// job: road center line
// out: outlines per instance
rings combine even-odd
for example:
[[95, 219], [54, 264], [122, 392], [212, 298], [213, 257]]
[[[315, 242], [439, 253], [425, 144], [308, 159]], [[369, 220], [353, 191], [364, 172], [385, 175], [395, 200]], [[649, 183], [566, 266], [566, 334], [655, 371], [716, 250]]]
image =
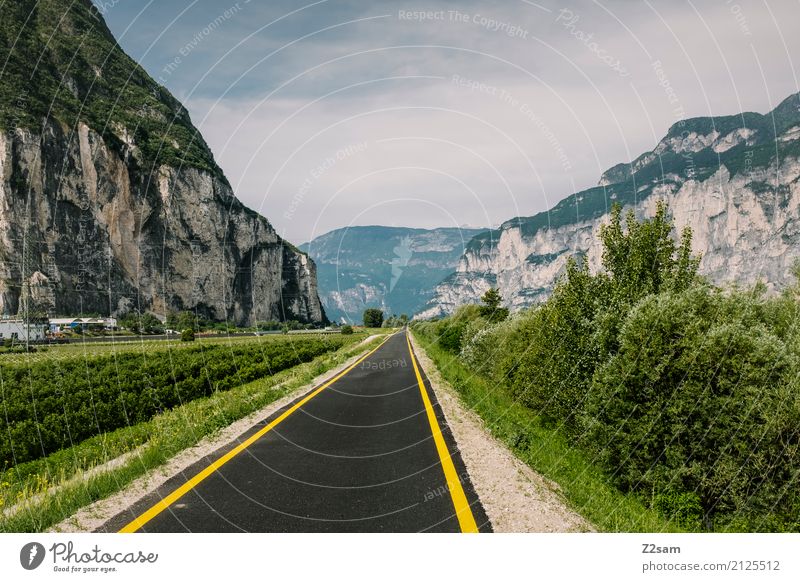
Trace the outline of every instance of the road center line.
[[431, 430], [444, 473], [448, 489], [450, 493], [462, 533], [478, 533], [478, 527], [458, 476], [443, 436], [429, 397], [420, 373], [407, 331], [406, 337], [411, 360], [425, 407]]
[[301, 400], [288, 409], [273, 421], [214, 462], [133, 520], [121, 529], [118, 533], [133, 533], [160, 514], [179, 499], [220, 468], [254, 443], [309, 401], [325, 389], [339, 380], [383, 346], [393, 334], [387, 336], [381, 343], [337, 375], [314, 390]]

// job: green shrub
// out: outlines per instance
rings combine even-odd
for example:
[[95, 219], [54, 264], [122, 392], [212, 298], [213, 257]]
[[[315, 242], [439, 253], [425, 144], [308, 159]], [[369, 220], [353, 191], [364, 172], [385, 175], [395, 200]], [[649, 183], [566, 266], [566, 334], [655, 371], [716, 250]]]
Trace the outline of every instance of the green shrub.
[[353, 327], [350, 325], [343, 325], [341, 328], [341, 334], [344, 335], [352, 335], [354, 332]]
[[502, 302], [502, 298], [497, 288], [492, 287], [484, 293], [481, 299], [483, 305], [480, 306], [480, 315], [489, 322], [496, 323], [503, 321], [509, 316], [509, 310], [501, 306]]
[[190, 328], [186, 328], [181, 331], [181, 341], [188, 342], [195, 341], [195, 334], [194, 330]]
[[[532, 412], [544, 427], [555, 426], [590, 454], [618, 489], [634, 496], [683, 528], [740, 531], [800, 531], [800, 282], [777, 297], [765, 298], [763, 284], [749, 291], [714, 289], [697, 276], [698, 258], [691, 255], [691, 232], [685, 229], [677, 243], [665, 204], [659, 204], [654, 218], [638, 222], [629, 212], [623, 227], [622, 212], [617, 206], [600, 232], [603, 245], [602, 269], [592, 274], [583, 258], [569, 259], [564, 273], [547, 301], [504, 322], [492, 323], [486, 305], [461, 308], [452, 317], [413, 325], [415, 330], [454, 353], [473, 371], [486, 376], [498, 391], [504, 391]], [[485, 303], [496, 305], [500, 295], [492, 294]], [[519, 439], [523, 443], [527, 433], [521, 429]]]
[[457, 354], [461, 351], [462, 343], [462, 335], [470, 322], [474, 321], [480, 317], [480, 307], [473, 305], [466, 305], [458, 308], [453, 315], [437, 322], [434, 325], [435, 332], [438, 338], [439, 345], [444, 349]]
[[456, 353], [460, 352], [461, 348], [461, 336], [466, 326], [466, 322], [453, 322], [443, 328], [439, 335], [438, 342], [441, 347], [449, 352]]
[[598, 456], [621, 489], [645, 495], [694, 495], [698, 497], [706, 527], [723, 527], [731, 517], [746, 521], [753, 530], [761, 529], [770, 515], [783, 516], [787, 529], [800, 527], [798, 484], [800, 477], [800, 392], [798, 388], [798, 354], [770, 329], [769, 311], [761, 298], [739, 292], [726, 294], [704, 286], [679, 293], [665, 293], [643, 299], [625, 320], [619, 337], [620, 351], [597, 371], [587, 404], [587, 435]]
[[461, 337], [461, 359], [470, 369], [483, 374], [494, 380], [503, 381], [507, 379], [510, 368], [514, 365], [515, 355], [522, 352], [517, 346], [517, 339], [519, 332], [519, 327], [528, 314], [522, 314], [495, 324], [488, 324], [484, 319], [479, 319], [469, 322], [465, 327]]
[[669, 492], [656, 495], [653, 501], [653, 507], [662, 515], [681, 527], [690, 531], [700, 529], [703, 517], [703, 508], [701, 504], [699, 496], [693, 492]]
[[608, 224], [601, 226], [600, 235], [603, 245], [602, 269], [597, 273], [590, 273], [586, 259], [568, 259], [564, 275], [557, 284], [551, 297], [525, 317], [518, 328], [519, 337], [510, 358], [505, 359], [504, 370], [514, 395], [522, 402], [540, 414], [545, 422], [561, 424], [578, 437], [588, 389], [598, 366], [617, 351], [619, 327], [632, 305], [644, 296], [666, 290], [681, 291], [696, 282], [698, 259], [691, 255], [691, 230], [685, 229], [678, 245], [672, 237], [673, 226], [666, 205], [659, 203], [654, 218], [638, 221], [630, 211], [623, 226], [622, 209], [614, 205]]

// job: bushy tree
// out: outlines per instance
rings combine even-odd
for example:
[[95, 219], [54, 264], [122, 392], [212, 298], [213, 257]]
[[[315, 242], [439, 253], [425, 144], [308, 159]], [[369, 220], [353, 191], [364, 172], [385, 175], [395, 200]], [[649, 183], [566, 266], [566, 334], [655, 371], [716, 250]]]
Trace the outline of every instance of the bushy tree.
[[120, 324], [125, 328], [137, 334], [159, 334], [164, 333], [164, 327], [160, 320], [154, 315], [148, 312], [141, 314], [132, 311], [120, 320]]
[[619, 329], [631, 306], [642, 297], [665, 290], [680, 291], [695, 283], [699, 260], [691, 254], [691, 230], [685, 229], [678, 245], [672, 237], [673, 226], [666, 204], [658, 203], [654, 218], [637, 221], [632, 211], [628, 213], [623, 227], [621, 206], [614, 206], [608, 223], [601, 227], [600, 234], [603, 245], [602, 270], [592, 274], [584, 257], [571, 258], [551, 297], [520, 323], [518, 351], [507, 362], [507, 372], [513, 392], [526, 404], [539, 412], [545, 420], [564, 425], [574, 433], [580, 432], [580, 420], [587, 392], [597, 366], [616, 352]]
[[491, 323], [496, 323], [505, 320], [509, 314], [509, 310], [502, 306], [502, 298], [497, 288], [492, 287], [484, 293], [481, 299], [483, 304], [480, 308], [480, 315]]
[[197, 331], [201, 331], [207, 329], [212, 326], [212, 322], [200, 315], [191, 311], [176, 311], [172, 310], [167, 313], [166, 324], [168, 328], [177, 330], [190, 329]]
[[616, 203], [612, 208], [609, 222], [600, 227], [600, 237], [603, 244], [602, 262], [604, 271], [608, 275], [612, 300], [632, 304], [642, 297], [668, 290], [681, 291], [687, 288], [695, 281], [700, 258], [693, 255], [691, 249], [692, 232], [688, 226], [683, 229], [679, 245], [672, 237], [674, 225], [665, 202], [658, 201], [654, 217], [639, 222], [632, 210], [627, 213], [625, 219], [625, 228], [622, 227], [622, 208]]
[[[659, 508], [680, 520], [712, 528], [718, 515], [723, 521], [740, 520], [750, 529], [780, 529], [800, 525], [798, 483], [800, 476], [800, 396], [797, 377], [797, 352], [772, 330], [773, 310], [756, 295], [738, 292], [728, 294], [703, 286], [677, 293], [667, 292], [642, 299], [626, 319], [619, 335], [619, 352], [597, 370], [587, 403], [587, 432], [599, 458], [623, 490], [638, 492]], [[689, 507], [699, 509], [692, 517]]]
[[364, 311], [363, 316], [363, 322], [365, 327], [374, 328], [380, 328], [383, 323], [384, 315], [382, 310], [375, 308], [369, 308]]
[[466, 305], [458, 308], [450, 317], [440, 320], [434, 324], [439, 345], [443, 348], [457, 354], [461, 351], [463, 334], [469, 323], [480, 317], [480, 308], [476, 305]]
[[344, 335], [352, 335], [353, 333], [353, 329], [351, 325], [346, 325], [341, 326], [341, 334]]
[[163, 334], [165, 330], [164, 326], [160, 320], [156, 316], [151, 313], [147, 312], [140, 317], [139, 323], [141, 332], [145, 334]]
[[181, 341], [187, 342], [191, 341], [195, 341], [195, 334], [194, 330], [190, 328], [186, 328], [181, 331]]
[[654, 217], [638, 222], [632, 209], [626, 214], [624, 229], [622, 223], [622, 208], [616, 203], [612, 208], [609, 222], [600, 227], [600, 236], [603, 246], [602, 262], [603, 270], [597, 275], [595, 285], [599, 300], [595, 325], [597, 340], [605, 356], [616, 349], [616, 339], [621, 322], [631, 307], [643, 297], [665, 291], [681, 292], [696, 282], [700, 258], [692, 254], [691, 246], [692, 234], [690, 227], [684, 227], [678, 244], [672, 236], [674, 228], [666, 203], [658, 201]]

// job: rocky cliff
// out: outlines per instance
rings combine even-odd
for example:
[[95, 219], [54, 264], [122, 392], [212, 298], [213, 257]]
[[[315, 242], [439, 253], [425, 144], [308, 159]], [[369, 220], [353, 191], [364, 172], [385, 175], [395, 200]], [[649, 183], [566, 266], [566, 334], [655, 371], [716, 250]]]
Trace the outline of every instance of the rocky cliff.
[[485, 230], [457, 228], [442, 228], [430, 230], [398, 227], [372, 226], [356, 226], [332, 231], [300, 246], [318, 263], [320, 294], [327, 313], [331, 319], [360, 322], [364, 308], [377, 306], [388, 315], [413, 314], [423, 308], [431, 297], [436, 284], [453, 272], [469, 240]]
[[436, 287], [435, 294], [417, 318], [436, 317], [450, 312], [459, 305], [476, 302], [489, 286], [497, 286], [510, 308], [526, 307], [547, 297], [570, 256], [584, 254], [593, 270], [600, 266], [599, 228], [614, 201], [634, 210], [639, 217], [651, 216], [659, 199], [668, 203], [678, 231], [689, 225], [693, 231], [693, 250], [702, 255], [700, 271], [716, 284], [750, 284], [760, 280], [774, 291], [792, 282], [791, 266], [800, 256], [800, 94], [790, 96], [769, 114], [746, 113], [725, 117], [689, 119], [676, 123], [654, 149], [630, 163], [618, 164], [604, 173], [598, 186], [569, 196], [547, 212], [507, 221], [498, 229], [473, 238], [458, 264], [457, 270]]
[[239, 202], [202, 138], [192, 124], [186, 109], [121, 50], [90, 0], [23, 0], [5, 6], [0, 31], [0, 61], [8, 63], [0, 75], [0, 311], [13, 315], [28, 292], [36, 308], [54, 314], [121, 314], [133, 309], [163, 314], [169, 309], [197, 311], [209, 317], [243, 324], [272, 319], [323, 322], [326, 318], [317, 294], [316, 267], [309, 257], [279, 237], [268, 221]]

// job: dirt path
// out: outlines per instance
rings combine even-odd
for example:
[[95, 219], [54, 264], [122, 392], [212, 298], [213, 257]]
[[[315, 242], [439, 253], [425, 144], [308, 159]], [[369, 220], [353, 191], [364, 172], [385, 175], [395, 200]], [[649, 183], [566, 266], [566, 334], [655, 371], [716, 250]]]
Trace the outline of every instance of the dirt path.
[[575, 532], [592, 531], [593, 527], [582, 517], [569, 508], [558, 492], [558, 485], [544, 478], [518, 459], [499, 441], [486, 430], [481, 419], [463, 405], [454, 389], [442, 378], [436, 366], [410, 334], [416, 354], [430, 381], [455, 439], [472, 482], [490, 519], [495, 532]]

